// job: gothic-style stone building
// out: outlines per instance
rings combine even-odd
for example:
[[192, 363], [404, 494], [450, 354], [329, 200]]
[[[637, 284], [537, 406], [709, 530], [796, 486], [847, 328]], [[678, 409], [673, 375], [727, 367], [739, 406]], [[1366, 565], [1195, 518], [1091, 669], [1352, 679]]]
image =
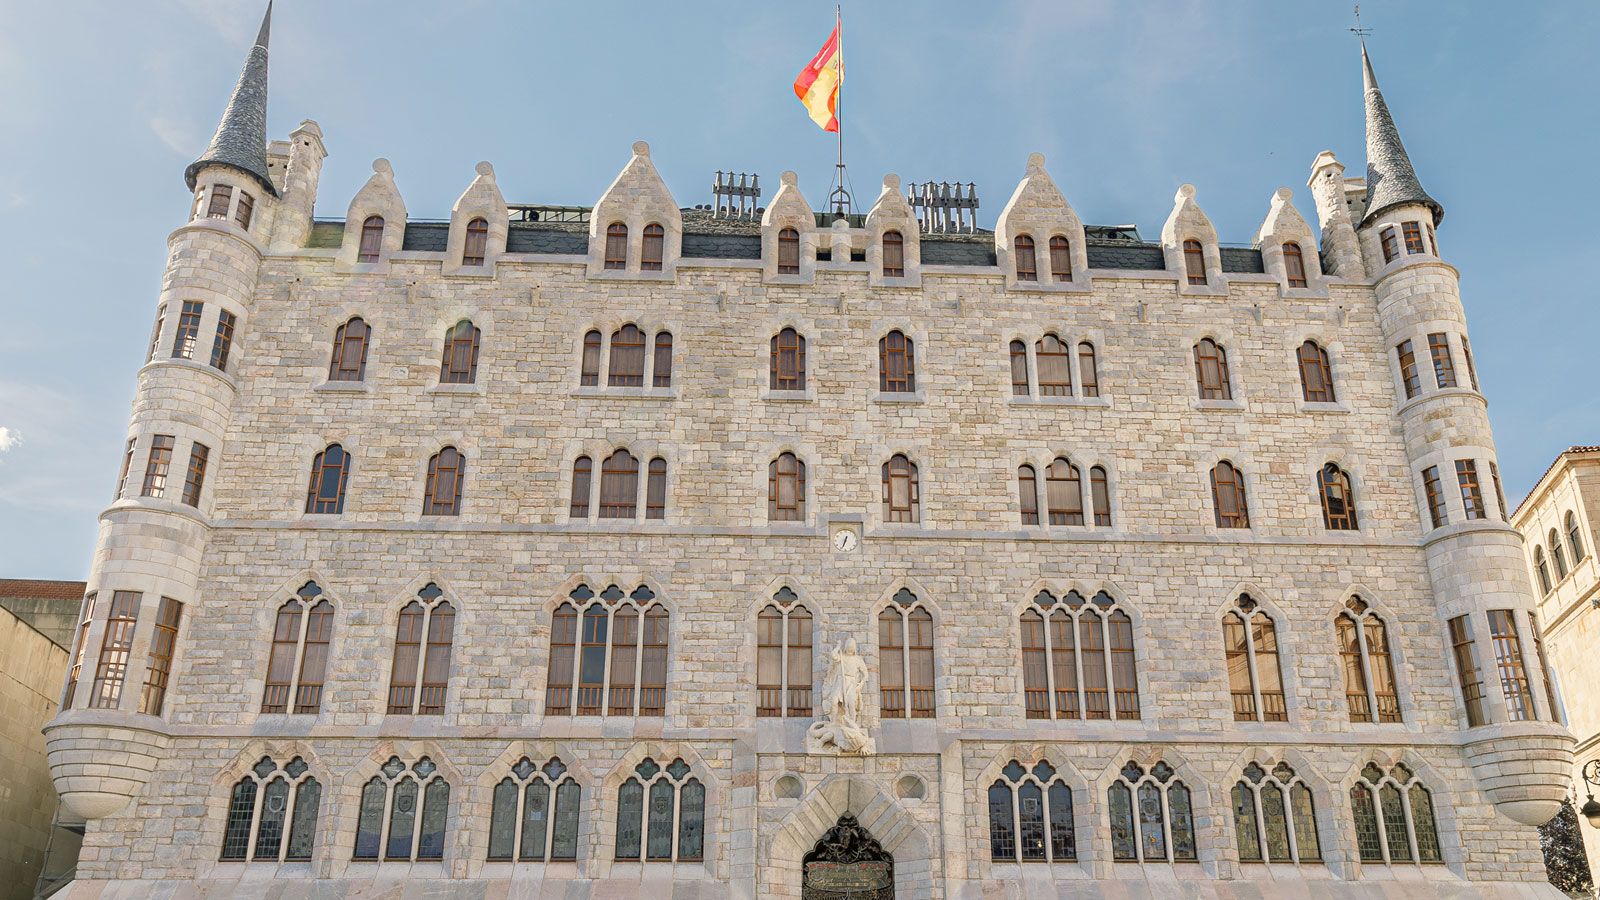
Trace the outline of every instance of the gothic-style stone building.
[[325, 141], [315, 122], [266, 142], [267, 30], [264, 25], [211, 147], [186, 171], [194, 211], [172, 236], [114, 502], [104, 511], [62, 712], [47, 729], [54, 780], [68, 809], [89, 820], [73, 896], [357, 896], [412, 880], [407, 897], [1530, 896], [1543, 876], [1535, 831], [1568, 792], [1573, 748], [1549, 685], [1521, 542], [1506, 513], [1456, 280], [1435, 235], [1444, 210], [1422, 188], [1367, 66], [1367, 177], [1350, 179], [1330, 152], [1317, 156], [1309, 178], [1321, 240], [1280, 188], [1250, 249], [1224, 246], [1186, 184], [1157, 240], [1082, 222], [1035, 155], [992, 231], [951, 227], [891, 174], [865, 216], [818, 214], [789, 172], [763, 210], [681, 207], [641, 142], [593, 208], [508, 206], [485, 162], [444, 222], [410, 221], [393, 168], [381, 159], [341, 220], [313, 218]]

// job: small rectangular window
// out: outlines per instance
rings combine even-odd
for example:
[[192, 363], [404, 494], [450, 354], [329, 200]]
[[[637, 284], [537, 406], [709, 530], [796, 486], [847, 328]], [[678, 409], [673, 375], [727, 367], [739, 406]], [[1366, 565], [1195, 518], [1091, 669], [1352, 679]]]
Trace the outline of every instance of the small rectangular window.
[[232, 190], [230, 186], [224, 185], [212, 185], [207, 214], [207, 218], [227, 218], [231, 201]]
[[170, 435], [155, 435], [152, 440], [141, 492], [141, 496], [160, 498], [164, 495], [175, 439]]
[[224, 310], [219, 313], [218, 322], [211, 357], [211, 366], [219, 370], [226, 371], [228, 358], [231, 348], [236, 322], [236, 316], [230, 312]]
[[247, 192], [241, 190], [235, 214], [235, 221], [243, 230], [248, 230], [252, 222], [254, 201], [252, 196]]
[[1412, 399], [1420, 393], [1420, 379], [1415, 359], [1411, 340], [1405, 340], [1396, 346], [1401, 375], [1407, 399]]
[[182, 497], [182, 502], [193, 507], [198, 507], [208, 462], [209, 448], [196, 441], [192, 446], [191, 454]]
[[1476, 391], [1480, 390], [1473, 357], [1468, 339], [1463, 333], [1460, 337], [1462, 349], [1470, 386]]
[[199, 330], [200, 321], [203, 311], [203, 303], [195, 301], [184, 301], [173, 345], [172, 358], [193, 359]]
[[670, 333], [663, 331], [656, 334], [655, 338], [652, 371], [652, 383], [654, 387], [661, 388], [670, 387], [672, 374], [672, 355], [673, 339]]
[[1478, 477], [1475, 461], [1470, 459], [1456, 460], [1455, 467], [1466, 517], [1469, 521], [1487, 518]]
[[1493, 609], [1488, 611], [1492, 648], [1506, 703], [1508, 716], [1513, 722], [1537, 719], [1523, 655], [1521, 639], [1515, 621], [1513, 609]]
[[667, 468], [664, 460], [657, 458], [649, 464], [646, 497], [646, 519], [664, 520], [666, 506]]
[[1477, 662], [1472, 628], [1469, 616], [1463, 615], [1450, 619], [1448, 626], [1458, 677], [1458, 682], [1467, 716], [1469, 727], [1475, 727], [1486, 723], [1482, 697], [1482, 681]]
[[72, 707], [75, 691], [80, 678], [86, 653], [88, 634], [94, 615], [97, 592], [88, 592], [83, 600], [80, 618], [69, 675], [60, 708], [64, 710]]
[[134, 455], [136, 438], [128, 438], [118, 480], [114, 499], [121, 499], [126, 496], [126, 485]]
[[1457, 386], [1457, 380], [1446, 333], [1434, 333], [1428, 335], [1429, 349], [1435, 372], [1438, 388], [1448, 388]]
[[1433, 528], [1438, 528], [1445, 524], [1448, 519], [1441, 488], [1438, 468], [1434, 466], [1423, 470], [1424, 485], [1428, 507]]
[[150, 645], [146, 679], [140, 701], [139, 713], [157, 716], [161, 715], [169, 683], [170, 674], [182, 614], [183, 604], [169, 597], [162, 597], [158, 608], [157, 617]]
[[1399, 255], [1399, 245], [1397, 231], [1392, 225], [1381, 230], [1380, 234], [1381, 248], [1385, 263], [1391, 262]]
[[114, 709], [119, 706], [123, 684], [126, 676], [142, 596], [139, 591], [114, 591], [104, 632], [90, 704], [92, 708]]
[[1423, 241], [1420, 223], [1415, 221], [1404, 222], [1402, 227], [1406, 250], [1407, 254], [1422, 254], [1427, 252]]
[[1435, 230], [1432, 222], [1427, 222], [1426, 226], [1429, 242], [1434, 256], [1441, 256], [1437, 242]]
[[1489, 461], [1489, 467], [1502, 521], [1509, 521], [1509, 509], [1504, 493], [1497, 464], [1493, 461]]
[[157, 351], [164, 323], [167, 305], [163, 303], [158, 305], [158, 311], [152, 331], [146, 361], [151, 361]]

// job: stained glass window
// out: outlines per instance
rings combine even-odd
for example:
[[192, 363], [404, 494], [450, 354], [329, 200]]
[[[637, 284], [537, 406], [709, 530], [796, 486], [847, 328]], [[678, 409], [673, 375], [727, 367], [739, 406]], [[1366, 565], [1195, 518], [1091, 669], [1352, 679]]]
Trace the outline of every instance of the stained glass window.
[[298, 756], [281, 766], [270, 757], [263, 757], [232, 788], [220, 859], [224, 861], [280, 862], [309, 860], [313, 849], [321, 786], [309, 774], [309, 766]]
[[[705, 790], [699, 779], [690, 777], [691, 768], [680, 757], [663, 769], [652, 759], [647, 757], [636, 766], [633, 774], [619, 786], [617, 830], [615, 857], [619, 860], [640, 860], [640, 847], [642, 838], [645, 861], [697, 861], [703, 858], [704, 842]], [[648, 807], [644, 802], [648, 794]]]

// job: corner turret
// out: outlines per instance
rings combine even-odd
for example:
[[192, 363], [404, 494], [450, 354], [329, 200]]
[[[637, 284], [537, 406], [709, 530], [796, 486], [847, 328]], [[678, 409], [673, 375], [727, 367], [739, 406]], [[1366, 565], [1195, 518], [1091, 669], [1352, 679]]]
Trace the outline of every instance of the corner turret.
[[185, 169], [186, 184], [191, 191], [195, 190], [199, 173], [209, 166], [227, 167], [252, 177], [270, 196], [278, 196], [278, 190], [270, 178], [266, 153], [266, 122], [268, 71], [268, 46], [272, 6], [269, 1], [257, 38], [250, 51], [217, 130], [205, 152]]
[[1404, 205], [1423, 205], [1431, 211], [1435, 227], [1442, 221], [1444, 210], [1421, 186], [1375, 77], [1364, 41], [1362, 55], [1366, 118], [1367, 184], [1366, 206], [1361, 222], [1363, 227], [1370, 225], [1377, 216], [1394, 207]]

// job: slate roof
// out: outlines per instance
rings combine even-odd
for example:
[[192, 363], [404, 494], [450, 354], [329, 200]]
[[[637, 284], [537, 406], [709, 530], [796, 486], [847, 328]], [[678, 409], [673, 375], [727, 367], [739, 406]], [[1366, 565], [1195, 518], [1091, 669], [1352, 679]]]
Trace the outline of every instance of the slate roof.
[[185, 169], [185, 180], [190, 191], [194, 191], [198, 172], [207, 165], [223, 165], [252, 176], [271, 196], [278, 196], [278, 191], [269, 178], [266, 156], [266, 117], [268, 74], [268, 46], [272, 3], [269, 1], [256, 41], [252, 47], [214, 137], [205, 152]]
[[1444, 210], [1421, 186], [1380, 89], [1363, 41], [1362, 48], [1363, 76], [1365, 96], [1367, 171], [1366, 177], [1367, 201], [1361, 225], [1365, 225], [1382, 212], [1399, 205], [1418, 204], [1428, 207], [1432, 212], [1435, 226], [1442, 221]]

